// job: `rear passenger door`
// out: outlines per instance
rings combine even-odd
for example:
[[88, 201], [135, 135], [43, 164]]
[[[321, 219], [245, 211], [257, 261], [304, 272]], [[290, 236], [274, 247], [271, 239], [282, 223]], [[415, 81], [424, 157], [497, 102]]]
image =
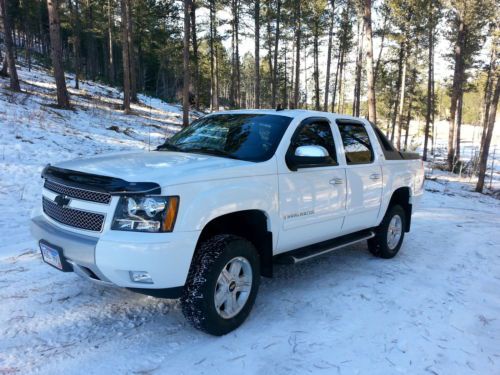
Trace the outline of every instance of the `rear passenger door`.
[[381, 204], [383, 185], [383, 179], [381, 166], [377, 155], [374, 150], [373, 143], [375, 140], [373, 132], [370, 133], [364, 123], [352, 120], [344, 120], [338, 119], [337, 124], [342, 140], [346, 163], [347, 187], [347, 211], [341, 233], [346, 234], [359, 230], [375, 226]]

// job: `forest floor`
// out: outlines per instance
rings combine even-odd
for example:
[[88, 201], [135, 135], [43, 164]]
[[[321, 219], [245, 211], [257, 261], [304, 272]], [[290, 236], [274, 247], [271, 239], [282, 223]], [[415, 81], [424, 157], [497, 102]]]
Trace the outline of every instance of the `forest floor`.
[[274, 279], [264, 279], [254, 308], [247, 322], [237, 330], [221, 338], [208, 336], [193, 329], [184, 320], [177, 301], [155, 299], [119, 289], [96, 286], [71, 273], [63, 274], [44, 264], [29, 233], [29, 213], [41, 200], [40, 171], [46, 163], [111, 151], [148, 149], [179, 128], [181, 113], [179, 108], [145, 97], [133, 108], [136, 115], [124, 116], [119, 109], [119, 91], [86, 81], [80, 90], [70, 90], [74, 104], [73, 111], [61, 111], [53, 107], [52, 80], [45, 71], [20, 69], [23, 93], [15, 94], [6, 89], [7, 81], [0, 78], [0, 235], [3, 240], [0, 246], [0, 374], [96, 374], [225, 374], [229, 372], [255, 374], [322, 374], [495, 374], [500, 367], [500, 200], [473, 192], [473, 183], [436, 170], [425, 184], [426, 192], [413, 217], [412, 230], [407, 236], [399, 255], [390, 261], [371, 257], [364, 244], [349, 247], [301, 265], [277, 266]]

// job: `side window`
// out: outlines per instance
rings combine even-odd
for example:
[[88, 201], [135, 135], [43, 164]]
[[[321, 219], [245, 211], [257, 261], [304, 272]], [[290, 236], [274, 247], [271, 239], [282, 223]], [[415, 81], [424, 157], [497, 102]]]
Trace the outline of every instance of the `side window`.
[[327, 150], [332, 160], [332, 165], [336, 165], [337, 161], [334, 140], [330, 125], [327, 121], [318, 121], [304, 124], [300, 126], [297, 133], [295, 133], [292, 144], [295, 149], [300, 146], [307, 146], [314, 145], [321, 146]]
[[373, 149], [367, 132], [365, 128], [362, 124], [356, 124], [340, 123], [338, 126], [342, 138], [347, 164], [360, 164], [371, 163], [374, 159]]

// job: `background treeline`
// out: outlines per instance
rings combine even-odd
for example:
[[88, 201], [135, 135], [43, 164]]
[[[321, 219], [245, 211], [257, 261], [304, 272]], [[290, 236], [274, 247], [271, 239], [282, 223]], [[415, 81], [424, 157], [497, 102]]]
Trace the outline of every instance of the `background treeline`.
[[[424, 160], [433, 145], [434, 126], [439, 119], [449, 119], [448, 166], [451, 171], [460, 163], [461, 124], [466, 123], [482, 126], [482, 134], [479, 173], [484, 175], [498, 104], [500, 75], [498, 61], [500, 9], [498, 0], [376, 0], [254, 0], [0, 0], [2, 11], [2, 34], [6, 48], [3, 64], [3, 74], [10, 74], [12, 89], [19, 89], [15, 69], [7, 69], [21, 53], [29, 66], [35, 54], [39, 60], [52, 63], [58, 90], [58, 105], [64, 108], [71, 105], [65, 85], [63, 71], [75, 72], [76, 80], [68, 84], [78, 86], [79, 79], [99, 80], [124, 89], [124, 111], [130, 111], [130, 103], [136, 101], [138, 91], [172, 102], [183, 102], [187, 124], [189, 109], [216, 110], [222, 108], [306, 108], [365, 116], [382, 128], [399, 149], [408, 149], [410, 120], [421, 117], [425, 138], [423, 148]], [[453, 73], [443, 81], [435, 81], [436, 53], [437, 44], [445, 47], [446, 58]], [[242, 41], [254, 40], [254, 49], [242, 52]]]

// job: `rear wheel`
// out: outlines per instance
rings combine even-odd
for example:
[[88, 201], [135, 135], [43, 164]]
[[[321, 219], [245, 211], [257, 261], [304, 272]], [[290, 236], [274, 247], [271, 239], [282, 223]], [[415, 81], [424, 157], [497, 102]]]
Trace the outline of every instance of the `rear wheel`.
[[368, 240], [368, 247], [371, 253], [379, 257], [387, 259], [394, 257], [398, 252], [403, 242], [406, 224], [406, 215], [404, 209], [399, 205], [395, 205], [389, 208], [380, 225], [377, 229], [376, 234], [372, 239]]
[[198, 250], [190, 270], [184, 292], [181, 301], [183, 314], [190, 323], [196, 328], [217, 336], [226, 334], [240, 326], [248, 316], [254, 303], [260, 282], [259, 256], [256, 249], [248, 240], [232, 235], [217, 235], [203, 242]]

